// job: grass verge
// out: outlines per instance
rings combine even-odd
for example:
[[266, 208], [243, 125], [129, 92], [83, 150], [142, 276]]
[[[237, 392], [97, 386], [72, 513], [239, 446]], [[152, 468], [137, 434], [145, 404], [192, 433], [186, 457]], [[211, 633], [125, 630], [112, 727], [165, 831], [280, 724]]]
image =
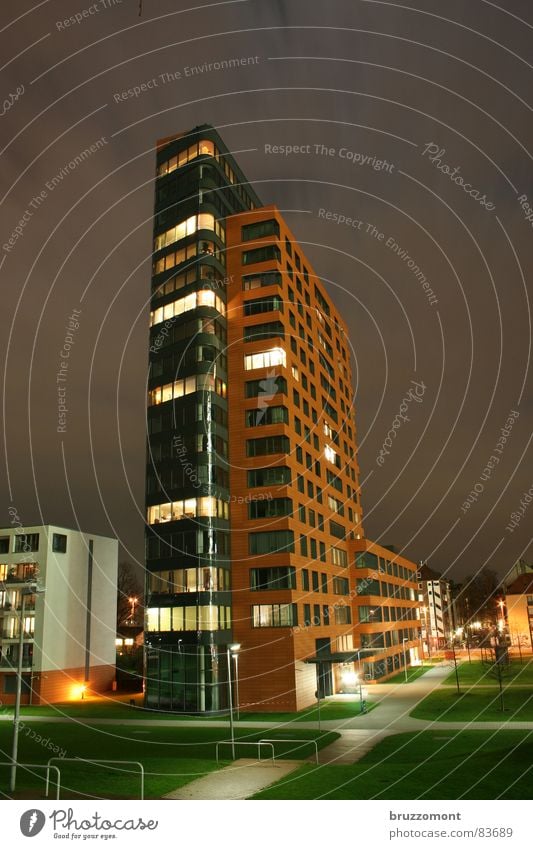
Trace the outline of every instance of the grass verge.
[[340, 800], [369, 799], [529, 799], [531, 794], [531, 774], [533, 758], [533, 736], [532, 732], [499, 730], [497, 732], [475, 731], [448, 732], [426, 731], [416, 734], [399, 734], [386, 738], [354, 765], [318, 766], [306, 765], [252, 798], [261, 800], [284, 799], [335, 799]]
[[[218, 768], [215, 758], [215, 746], [218, 740], [228, 740], [228, 729], [215, 727], [103, 726], [90, 726], [74, 723], [30, 723], [26, 721], [19, 736], [19, 762], [44, 764], [61, 749], [64, 758], [78, 758], [140, 761], [146, 771], [146, 798], [157, 798]], [[61, 771], [62, 798], [139, 798], [139, 772], [132, 767], [119, 767], [119, 771], [97, 765], [84, 765], [56, 762]], [[236, 740], [249, 743], [267, 736], [281, 740], [276, 747], [276, 756], [291, 759], [303, 759], [314, 754], [314, 746], [307, 741], [316, 740], [320, 749], [332, 742], [340, 735], [330, 732], [319, 735], [313, 730], [299, 729], [282, 732], [277, 729], [252, 729], [238, 726], [235, 733]], [[17, 798], [38, 798], [44, 793], [44, 771], [34, 772], [19, 767], [17, 785]], [[10, 760], [12, 726], [8, 722], [0, 725], [0, 761]], [[237, 743], [237, 757], [255, 757], [257, 749]], [[0, 767], [0, 787], [7, 793], [9, 767]], [[302, 745], [282, 741], [288, 737], [301, 739]], [[229, 746], [220, 751], [221, 758], [228, 758]]]
[[[464, 660], [458, 667], [458, 671], [460, 684], [471, 686], [477, 684], [498, 686], [498, 680], [493, 667], [484, 664], [480, 661], [469, 662]], [[516, 658], [508, 667], [503, 667], [503, 680], [505, 687], [509, 684], [516, 686], [521, 686], [533, 684], [533, 660], [524, 661], [522, 665]], [[443, 681], [441, 685], [455, 685], [456, 681], [454, 669]]]
[[533, 721], [533, 690], [512, 686], [504, 690], [504, 711], [501, 710], [499, 690], [491, 688], [475, 688], [458, 693], [452, 688], [434, 690], [411, 711], [410, 716], [419, 719], [448, 722], [489, 721], [509, 722], [518, 721]]

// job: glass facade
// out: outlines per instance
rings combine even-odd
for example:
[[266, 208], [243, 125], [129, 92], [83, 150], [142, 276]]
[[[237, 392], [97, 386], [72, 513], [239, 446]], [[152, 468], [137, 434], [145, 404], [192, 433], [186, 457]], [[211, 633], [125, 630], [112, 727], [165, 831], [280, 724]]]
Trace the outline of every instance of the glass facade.
[[146, 559], [147, 581], [145, 695], [147, 707], [192, 713], [225, 709], [227, 684], [226, 647], [232, 640], [231, 620], [227, 410], [225, 226], [226, 217], [261, 205], [215, 130], [205, 125], [161, 145], [157, 153], [147, 415]]

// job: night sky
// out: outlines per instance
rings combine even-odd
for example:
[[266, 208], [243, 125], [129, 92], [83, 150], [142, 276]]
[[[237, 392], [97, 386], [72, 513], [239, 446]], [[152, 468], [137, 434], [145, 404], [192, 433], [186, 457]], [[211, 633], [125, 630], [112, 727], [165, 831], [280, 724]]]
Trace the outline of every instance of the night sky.
[[[155, 140], [207, 122], [216, 126], [264, 203], [278, 205], [350, 325], [366, 535], [457, 579], [486, 565], [504, 574], [520, 556], [530, 560], [533, 511], [530, 282], [533, 253], [532, 109], [533, 13], [529, 0], [407, 0], [403, 3], [374, 0], [243, 0], [195, 4], [163, 0], [135, 0], [84, 2], [2, 0], [0, 27], [2, 67], [1, 148], [1, 238], [3, 399], [2, 526], [9, 526], [11, 506], [26, 526], [48, 522], [119, 537], [123, 559], [143, 561], [146, 380]], [[59, 421], [58, 400], [68, 409]]]

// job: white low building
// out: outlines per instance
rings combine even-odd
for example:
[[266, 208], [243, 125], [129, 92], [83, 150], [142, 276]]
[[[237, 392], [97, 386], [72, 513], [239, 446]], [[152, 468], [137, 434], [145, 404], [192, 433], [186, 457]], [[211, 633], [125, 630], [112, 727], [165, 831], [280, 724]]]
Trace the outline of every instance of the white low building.
[[53, 703], [79, 698], [86, 693], [111, 691], [115, 677], [115, 657], [118, 543], [115, 539], [49, 525], [24, 528], [17, 527], [0, 530], [0, 700], [4, 703], [14, 702], [19, 659], [21, 618], [24, 613], [22, 653], [23, 688], [22, 703]]

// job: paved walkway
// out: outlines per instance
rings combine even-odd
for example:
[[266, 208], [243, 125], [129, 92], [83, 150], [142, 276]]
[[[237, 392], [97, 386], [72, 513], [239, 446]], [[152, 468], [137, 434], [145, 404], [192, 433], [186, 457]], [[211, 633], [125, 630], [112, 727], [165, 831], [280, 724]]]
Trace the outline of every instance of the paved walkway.
[[252, 759], [239, 759], [230, 765], [216, 772], [211, 773], [188, 784], [164, 796], [165, 799], [178, 800], [190, 800], [194, 799], [209, 800], [242, 800], [250, 797], [299, 768], [302, 762], [291, 760], [264, 761], [260, 762]]

